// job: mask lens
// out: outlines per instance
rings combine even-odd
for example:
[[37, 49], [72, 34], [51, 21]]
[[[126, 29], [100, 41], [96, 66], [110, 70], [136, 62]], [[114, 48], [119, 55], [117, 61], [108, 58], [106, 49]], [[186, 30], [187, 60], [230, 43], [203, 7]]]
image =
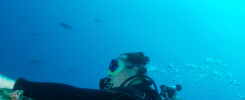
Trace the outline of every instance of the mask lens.
[[112, 73], [113, 72], [118, 68], [118, 60], [114, 59], [113, 59], [110, 64], [109, 71], [110, 69]]

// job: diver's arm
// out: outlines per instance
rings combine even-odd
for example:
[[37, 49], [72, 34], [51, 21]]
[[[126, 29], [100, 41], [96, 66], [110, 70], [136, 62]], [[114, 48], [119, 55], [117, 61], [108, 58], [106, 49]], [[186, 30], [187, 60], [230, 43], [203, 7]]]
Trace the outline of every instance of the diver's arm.
[[[26, 80], [22, 78], [21, 78], [17, 80], [14, 87], [14, 90], [23, 90], [24, 92], [24, 96], [26, 96], [32, 98], [36, 100], [111, 100], [120, 94], [117, 93], [112, 91], [108, 91], [92, 89], [78, 88], [69, 85], [57, 83], [45, 83], [31, 82]], [[129, 98], [128, 100], [130, 100]]]
[[5, 76], [0, 74], [0, 88], [11, 89], [13, 89], [15, 82], [16, 81]]

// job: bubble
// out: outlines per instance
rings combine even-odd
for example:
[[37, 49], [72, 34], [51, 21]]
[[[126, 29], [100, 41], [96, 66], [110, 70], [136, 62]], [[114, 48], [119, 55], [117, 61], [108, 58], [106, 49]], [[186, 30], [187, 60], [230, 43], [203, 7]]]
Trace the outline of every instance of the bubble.
[[216, 62], [214, 58], [206, 58], [204, 61], [205, 64], [215, 64], [215, 62]]
[[217, 76], [220, 78], [224, 78], [224, 76], [220, 74]]
[[189, 69], [196, 69], [198, 67], [196, 65], [192, 64], [186, 64], [185, 67]]
[[201, 73], [200, 78], [205, 78], [209, 75], [205, 74], [202, 74]]
[[229, 65], [227, 64], [223, 64], [223, 67], [227, 68]]
[[223, 91], [222, 89], [220, 92], [221, 95], [224, 95], [225, 93], [224, 89]]
[[[198, 64], [186, 63], [183, 67], [185, 68], [180, 68], [181, 66], [177, 66], [173, 63], [168, 64], [164, 67], [161, 66], [163, 65], [153, 65], [148, 68], [148, 71], [153, 72], [152, 74], [157, 78], [159, 78], [159, 80], [168, 80], [175, 83], [188, 83], [188, 84], [197, 88], [200, 88], [208, 90], [215, 91], [214, 90], [221, 95], [225, 95], [234, 96], [229, 94], [230, 91], [225, 91], [224, 85], [220, 85], [223, 84], [231, 84], [227, 86], [240, 86], [241, 84], [237, 81], [232, 79], [232, 75], [227, 68], [230, 67], [221, 60], [210, 57], [204, 59], [204, 63]], [[239, 95], [238, 97], [245, 100], [244, 96]], [[158, 77], [160, 76], [165, 76], [163, 77]]]
[[212, 73], [217, 76], [219, 75], [219, 72], [215, 71]]
[[219, 66], [223, 64], [223, 61], [221, 60], [217, 60], [216, 59], [215, 64]]
[[241, 99], [245, 99], [245, 97], [239, 94], [236, 94], [235, 96]]
[[227, 76], [226, 74], [227, 79], [228, 79], [232, 78], [232, 74], [231, 73], [227, 73]]
[[157, 71], [159, 69], [154, 66], [149, 66], [148, 71], [153, 72]]
[[176, 73], [177, 72], [179, 72], [179, 69], [175, 68], [173, 68], [172, 71]]
[[159, 71], [165, 73], [167, 71], [164, 69], [162, 69]]
[[173, 68], [174, 67], [173, 63], [169, 63], [168, 68]]
[[234, 85], [239, 86], [240, 84], [238, 81], [234, 80], [230, 80], [229, 83]]

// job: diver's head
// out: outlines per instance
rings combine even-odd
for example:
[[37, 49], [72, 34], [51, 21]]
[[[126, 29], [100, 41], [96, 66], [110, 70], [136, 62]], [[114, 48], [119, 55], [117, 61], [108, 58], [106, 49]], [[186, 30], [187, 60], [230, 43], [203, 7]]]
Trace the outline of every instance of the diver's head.
[[135, 53], [126, 53], [121, 55], [117, 58], [112, 60], [110, 66], [108, 74], [111, 78], [111, 82], [113, 83], [113, 87], [119, 87], [124, 81], [130, 77], [137, 75], [145, 75], [147, 72], [147, 68], [146, 70], [145, 66], [149, 61], [149, 57], [145, 56], [144, 55], [142, 52], [137, 52]]

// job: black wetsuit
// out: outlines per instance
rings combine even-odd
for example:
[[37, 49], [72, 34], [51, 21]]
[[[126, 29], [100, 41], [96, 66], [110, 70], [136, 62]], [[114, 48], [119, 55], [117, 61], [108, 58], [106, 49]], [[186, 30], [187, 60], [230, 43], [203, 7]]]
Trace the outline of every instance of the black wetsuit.
[[104, 89], [98, 90], [95, 89], [77, 88], [69, 85], [57, 83], [45, 83], [31, 82], [26, 80], [22, 78], [21, 78], [16, 81], [14, 88], [14, 90], [23, 90], [24, 92], [24, 96], [26, 96], [34, 99], [35, 100], [156, 100], [157, 96], [157, 93], [150, 87], [151, 83], [152, 82], [147, 81], [139, 84], [130, 86], [128, 87], [120, 87], [108, 89]]

